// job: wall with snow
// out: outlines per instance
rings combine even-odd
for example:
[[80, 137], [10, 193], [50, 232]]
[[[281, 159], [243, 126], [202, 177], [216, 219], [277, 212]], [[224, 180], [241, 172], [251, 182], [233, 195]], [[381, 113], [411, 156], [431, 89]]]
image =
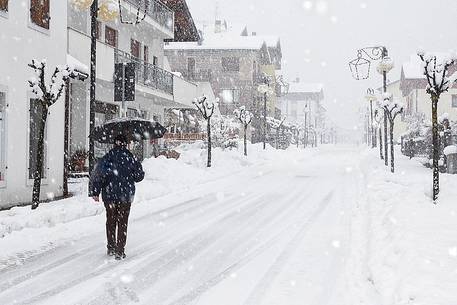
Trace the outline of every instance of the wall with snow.
[[[6, 158], [8, 168], [6, 174], [6, 184], [0, 187], [0, 207], [6, 207], [18, 203], [31, 202], [31, 182], [28, 178], [28, 158], [29, 98], [33, 97], [27, 81], [32, 75], [32, 69], [26, 65], [33, 59], [46, 59], [51, 74], [55, 66], [66, 64], [67, 6], [66, 1], [50, 1], [50, 13], [51, 17], [49, 30], [40, 29], [30, 21], [29, 1], [9, 1], [9, 14], [0, 16], [0, 46], [0, 65], [1, 69], [0, 78], [0, 86], [7, 89], [7, 154]], [[63, 98], [51, 107], [47, 123], [48, 170], [47, 179], [43, 182], [42, 193], [42, 199], [53, 195], [58, 196], [62, 194], [63, 170], [63, 159], [64, 107]]]

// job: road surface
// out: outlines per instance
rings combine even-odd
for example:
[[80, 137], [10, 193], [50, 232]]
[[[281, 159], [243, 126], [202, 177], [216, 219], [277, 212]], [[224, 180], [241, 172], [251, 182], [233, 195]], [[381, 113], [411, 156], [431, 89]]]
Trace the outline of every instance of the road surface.
[[[348, 148], [327, 148], [311, 156], [301, 157], [297, 153], [274, 162], [259, 164], [240, 172], [196, 187], [192, 191], [174, 193], [170, 206], [160, 211], [141, 215], [134, 215], [140, 211], [133, 206], [126, 251], [128, 258], [120, 263], [105, 256], [103, 214], [98, 218], [99, 224], [96, 230], [73, 241], [27, 259], [19, 266], [9, 267], [0, 271], [0, 304], [87, 304], [228, 305], [271, 305], [318, 304], [353, 305], [357, 266], [354, 257], [353, 214], [358, 204], [363, 185], [363, 179], [357, 164], [357, 150]], [[69, 227], [78, 235], [78, 225]]]

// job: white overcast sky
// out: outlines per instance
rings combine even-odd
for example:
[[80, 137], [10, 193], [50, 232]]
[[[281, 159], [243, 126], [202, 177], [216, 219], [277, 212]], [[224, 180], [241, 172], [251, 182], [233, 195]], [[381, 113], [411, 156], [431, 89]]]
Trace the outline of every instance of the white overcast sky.
[[364, 1], [352, 0], [307, 1], [299, 0], [186, 0], [195, 20], [214, 21], [216, 14], [216, 2], [220, 18], [237, 23], [246, 23], [250, 32], [254, 31], [261, 35], [278, 35], [281, 39], [284, 60], [283, 71], [290, 80], [299, 77], [304, 81], [324, 83], [326, 98], [325, 104], [331, 118], [340, 126], [351, 127], [356, 123], [358, 107], [364, 102], [363, 96], [368, 87], [379, 87], [382, 79], [374, 70], [370, 80], [365, 81], [356, 81], [352, 79], [348, 66], [348, 61], [356, 57], [356, 49], [373, 45], [386, 45], [396, 64], [396, 70], [390, 73], [389, 79], [393, 81], [399, 78], [401, 65], [419, 48], [432, 51], [445, 51], [457, 49], [457, 0], [368, 0]]

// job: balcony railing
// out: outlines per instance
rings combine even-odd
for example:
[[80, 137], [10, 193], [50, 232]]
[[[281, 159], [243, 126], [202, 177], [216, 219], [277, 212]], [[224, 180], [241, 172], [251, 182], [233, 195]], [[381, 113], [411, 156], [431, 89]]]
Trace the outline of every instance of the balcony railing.
[[144, 13], [145, 2], [147, 4], [147, 8], [146, 12], [147, 16], [151, 17], [152, 19], [168, 30], [172, 32], [174, 31], [174, 12], [158, 0], [124, 0], [127, 2], [133, 4], [137, 9], [139, 5]]
[[156, 66], [149, 63], [143, 61], [125, 52], [115, 48], [115, 63], [135, 63], [135, 71], [136, 83], [137, 83], [156, 90], [162, 91], [171, 95], [173, 95], [173, 74]]
[[190, 80], [190, 81], [203, 82], [210, 82], [212, 78], [212, 71], [208, 69], [200, 69], [202, 70], [190, 71], [184, 71], [182, 74], [184, 78]]

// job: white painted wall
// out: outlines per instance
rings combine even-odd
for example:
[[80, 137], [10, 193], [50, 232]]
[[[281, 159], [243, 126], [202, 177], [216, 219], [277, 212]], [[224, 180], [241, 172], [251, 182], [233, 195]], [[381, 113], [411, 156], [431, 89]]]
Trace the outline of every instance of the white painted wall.
[[[53, 69], [57, 65], [62, 65], [66, 63], [67, 11], [67, 1], [50, 1], [50, 13], [51, 17], [49, 30], [39, 30], [29, 19], [29, 1], [9, 1], [9, 13], [0, 15], [0, 87], [6, 88], [7, 94], [7, 153], [6, 160], [8, 168], [6, 174], [6, 184], [0, 187], [0, 207], [7, 207], [12, 205], [31, 201], [31, 182], [28, 178], [28, 136], [29, 104], [28, 98], [32, 93], [26, 81], [32, 76], [32, 70], [26, 65], [33, 59], [47, 59], [49, 68]], [[42, 198], [46, 198], [46, 193], [52, 193], [57, 196], [62, 195], [63, 171], [63, 163], [64, 107], [63, 98], [51, 107], [47, 123], [48, 155], [48, 178], [42, 188]]]

